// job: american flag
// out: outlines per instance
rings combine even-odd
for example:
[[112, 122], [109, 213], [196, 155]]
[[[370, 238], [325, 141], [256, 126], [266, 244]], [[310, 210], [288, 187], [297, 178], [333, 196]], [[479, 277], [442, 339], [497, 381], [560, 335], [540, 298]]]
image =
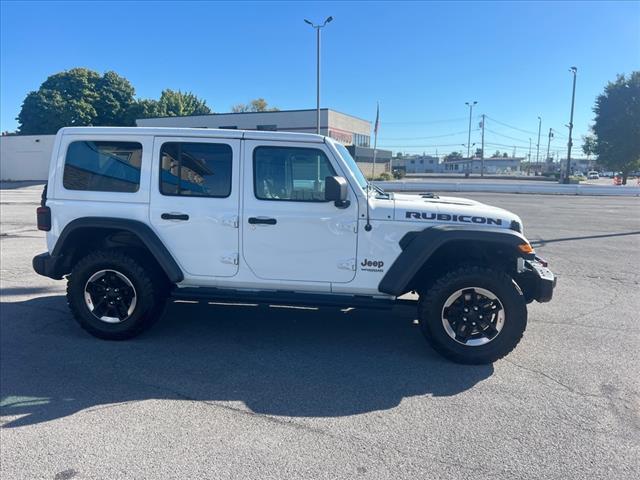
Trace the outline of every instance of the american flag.
[[376, 118], [374, 126], [374, 133], [376, 136], [378, 132], [379, 122], [379, 104], [377, 104], [377, 109]]

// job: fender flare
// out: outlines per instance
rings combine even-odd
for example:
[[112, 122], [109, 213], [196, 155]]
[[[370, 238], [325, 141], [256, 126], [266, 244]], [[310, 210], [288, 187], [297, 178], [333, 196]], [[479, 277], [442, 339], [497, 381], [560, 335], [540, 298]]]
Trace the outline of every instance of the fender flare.
[[480, 242], [500, 244], [515, 250], [520, 256], [529, 257], [517, 249], [518, 245], [528, 242], [522, 234], [513, 230], [466, 225], [438, 225], [419, 231], [409, 232], [403, 236], [399, 243], [402, 251], [379, 283], [378, 290], [382, 293], [398, 296], [408, 292], [407, 288], [414, 277], [422, 267], [440, 247], [452, 241], [466, 241], [475, 243]]
[[84, 217], [73, 220], [66, 225], [58, 238], [51, 254], [52, 258], [62, 258], [69, 247], [69, 242], [73, 242], [72, 237], [75, 232], [86, 229], [99, 228], [115, 229], [129, 232], [135, 235], [145, 246], [158, 263], [172, 283], [180, 283], [184, 278], [183, 272], [169, 251], [151, 228], [144, 223], [139, 221], [128, 219], [109, 217]]

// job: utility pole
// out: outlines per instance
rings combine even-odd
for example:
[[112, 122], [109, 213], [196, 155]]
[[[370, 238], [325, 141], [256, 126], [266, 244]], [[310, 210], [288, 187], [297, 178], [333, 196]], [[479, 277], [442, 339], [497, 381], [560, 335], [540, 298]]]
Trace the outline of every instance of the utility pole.
[[485, 121], [485, 114], [482, 114], [482, 118], [481, 125], [482, 129], [481, 146], [481, 177], [485, 176], [484, 175], [484, 167], [485, 169], [484, 162], [485, 156], [484, 147]]
[[537, 146], [536, 157], [536, 169], [538, 168], [539, 160], [540, 141], [541, 133], [541, 118], [542, 117], [538, 116], [539, 123], [538, 134]]
[[473, 106], [477, 104], [477, 100], [472, 102], [465, 102], [465, 103], [469, 108], [469, 126], [468, 130], [467, 155], [467, 159], [471, 158], [470, 157], [470, 152], [471, 144], [470, 140], [471, 128], [472, 114]]
[[577, 69], [574, 65], [569, 71], [573, 74], [573, 80], [572, 97], [569, 127], [569, 134], [567, 154], [567, 164], [565, 177], [564, 182], [568, 184], [570, 181], [569, 177], [570, 177], [571, 154], [572, 144], [573, 117], [574, 113], [575, 95], [576, 83]]
[[515, 158], [516, 156], [516, 147], [514, 144], [513, 148], [513, 152], [512, 157]]
[[532, 140], [533, 139], [529, 138], [529, 146], [528, 161], [528, 165], [527, 174], [530, 175], [531, 154], [532, 144]]
[[316, 30], [317, 34], [317, 97], [316, 120], [316, 133], [320, 135], [320, 71], [321, 33], [321, 29], [333, 20], [333, 16], [329, 16], [322, 24], [315, 25], [310, 20], [304, 19], [305, 23], [309, 24]]
[[548, 162], [550, 157], [550, 144], [551, 140], [553, 137], [553, 133], [552, 128], [549, 128], [548, 139], [548, 144], [546, 158], [546, 162]]

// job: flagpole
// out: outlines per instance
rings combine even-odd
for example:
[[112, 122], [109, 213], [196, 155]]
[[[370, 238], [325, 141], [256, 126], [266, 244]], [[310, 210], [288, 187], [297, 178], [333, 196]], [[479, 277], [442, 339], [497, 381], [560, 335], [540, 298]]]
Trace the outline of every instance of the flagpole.
[[376, 163], [377, 145], [378, 128], [379, 124], [379, 103], [377, 106], [377, 110], [376, 121], [374, 127], [374, 144], [373, 157], [372, 176], [372, 180], [375, 179], [375, 167]]

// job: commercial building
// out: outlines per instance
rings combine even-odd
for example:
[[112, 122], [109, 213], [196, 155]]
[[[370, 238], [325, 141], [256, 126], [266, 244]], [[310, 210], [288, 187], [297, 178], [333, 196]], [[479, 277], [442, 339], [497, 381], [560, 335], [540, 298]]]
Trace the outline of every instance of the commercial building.
[[[504, 174], [520, 172], [520, 163], [525, 160], [524, 157], [497, 157], [495, 158], [484, 158], [484, 173], [489, 174]], [[480, 174], [483, 162], [480, 158], [462, 159], [444, 161], [442, 164], [443, 168], [441, 171], [445, 173], [463, 173]]]
[[[218, 113], [203, 115], [160, 117], [141, 119], [136, 119], [136, 125], [142, 127], [168, 127], [209, 128], [278, 131], [316, 133], [316, 117], [317, 111], [313, 109], [285, 110], [260, 112]], [[347, 146], [358, 163], [363, 163], [362, 170], [366, 173], [372, 164], [373, 152], [371, 145], [371, 134], [372, 126], [370, 121], [325, 108], [320, 110], [320, 134], [327, 136]], [[390, 151], [382, 150], [377, 150], [376, 162], [380, 167], [376, 166], [376, 172], [389, 171]]]
[[439, 173], [443, 171], [443, 167], [438, 157], [429, 155], [404, 155], [393, 158], [393, 169], [404, 170], [406, 174], [427, 173]]

